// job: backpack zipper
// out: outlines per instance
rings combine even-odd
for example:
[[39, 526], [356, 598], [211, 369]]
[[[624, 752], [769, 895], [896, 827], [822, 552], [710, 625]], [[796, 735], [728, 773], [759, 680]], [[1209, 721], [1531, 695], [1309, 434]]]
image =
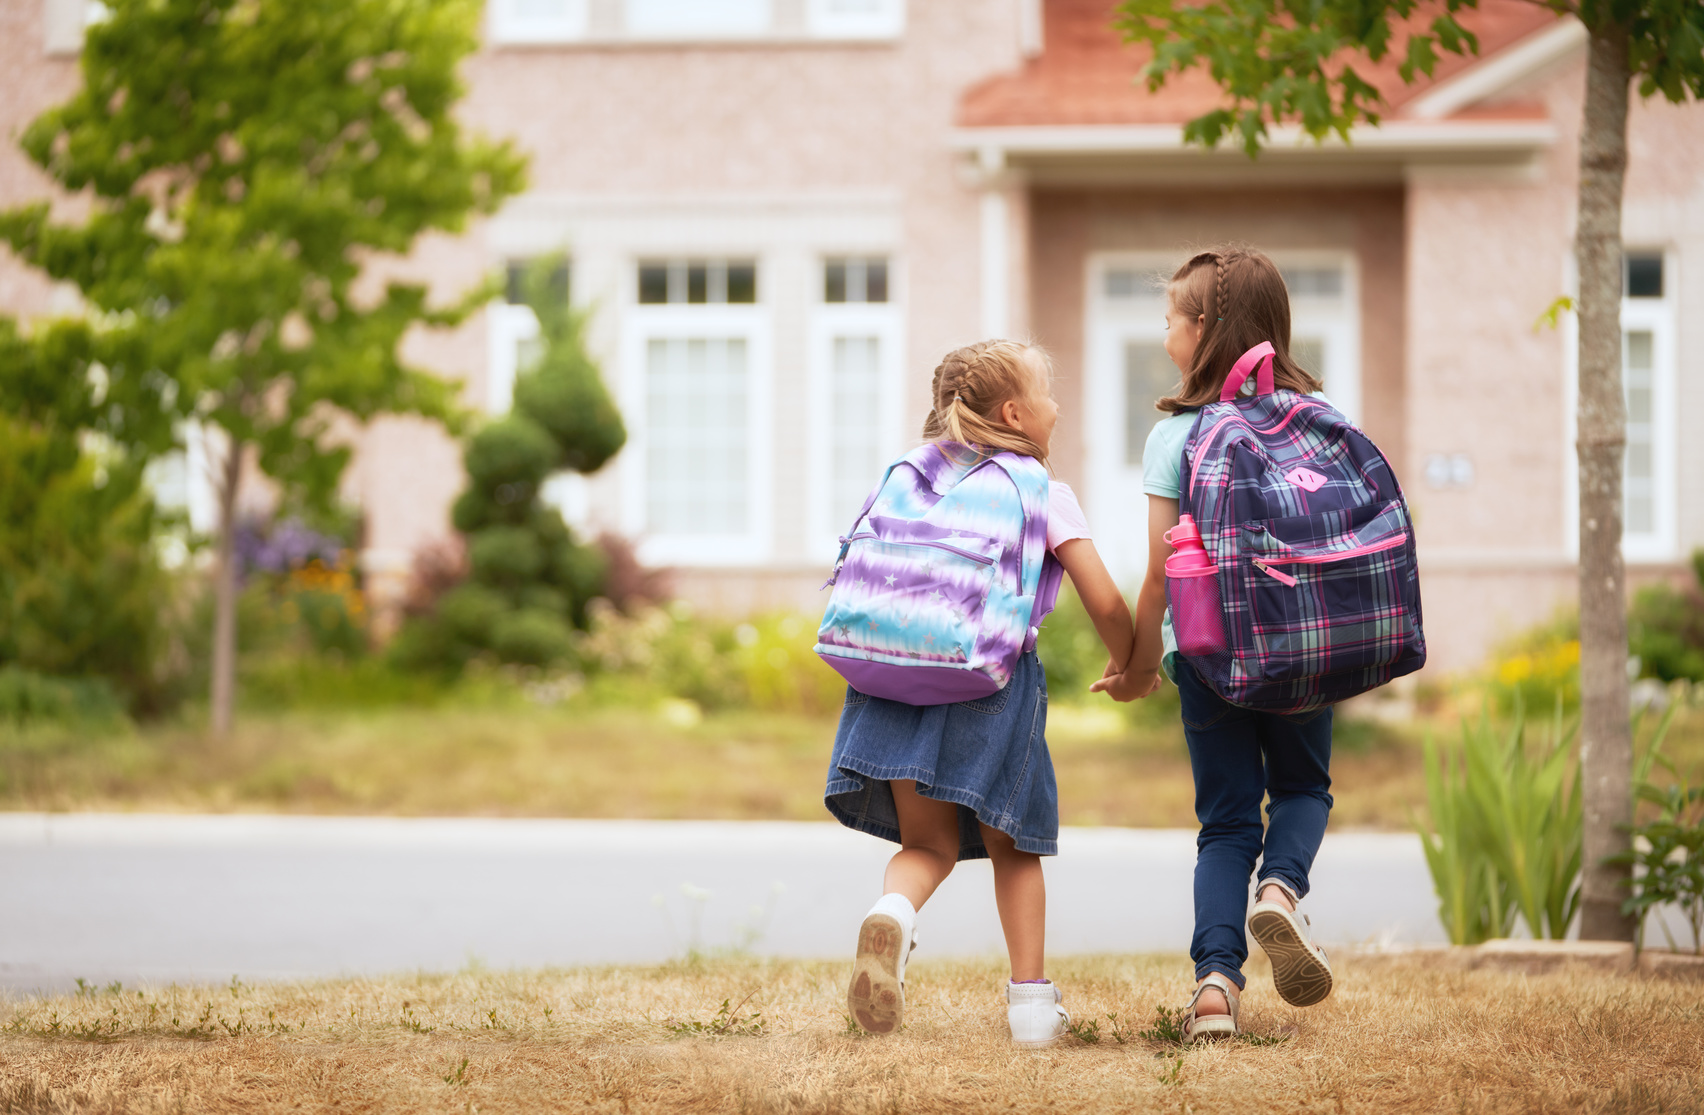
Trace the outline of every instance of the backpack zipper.
[[[996, 559], [935, 540], [912, 540], [895, 544], [925, 546], [947, 551], [970, 559], [984, 565], [994, 565]], [[870, 532], [853, 535], [848, 541], [855, 541], [868, 539], [881, 540], [877, 534]]]
[[1296, 578], [1271, 567], [1272, 564], [1284, 563], [1307, 564], [1326, 564], [1381, 552], [1404, 544], [1409, 537], [1408, 532], [1402, 531], [1378, 542], [1324, 554], [1298, 555], [1266, 555], [1252, 559], [1254, 565], [1264, 573], [1293, 588], [1298, 582]]

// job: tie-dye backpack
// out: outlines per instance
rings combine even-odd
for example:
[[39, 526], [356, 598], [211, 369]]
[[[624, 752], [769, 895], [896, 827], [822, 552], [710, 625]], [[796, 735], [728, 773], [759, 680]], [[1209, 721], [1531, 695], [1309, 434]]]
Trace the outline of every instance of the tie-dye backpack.
[[929, 443], [891, 464], [845, 538], [829, 585], [833, 586], [814, 650], [859, 692], [915, 705], [955, 703], [987, 696], [1005, 687], [1020, 654], [1033, 648], [1041, 621], [1053, 609], [1063, 570], [1046, 550], [1049, 479], [1043, 464], [1008, 451], [984, 458], [961, 446]]
[[[1274, 388], [1273, 345], [1263, 342], [1239, 358], [1217, 401], [1202, 408], [1182, 451], [1180, 513], [1192, 516], [1211, 564], [1167, 576], [1167, 592], [1179, 650], [1223, 699], [1244, 707], [1282, 713], [1303, 712], [1346, 699], [1421, 668], [1426, 658], [1413, 527], [1404, 497], [1385, 456], [1351, 421], [1320, 399]], [[1252, 397], [1238, 397], [1238, 390], [1256, 368], [1258, 389]]]

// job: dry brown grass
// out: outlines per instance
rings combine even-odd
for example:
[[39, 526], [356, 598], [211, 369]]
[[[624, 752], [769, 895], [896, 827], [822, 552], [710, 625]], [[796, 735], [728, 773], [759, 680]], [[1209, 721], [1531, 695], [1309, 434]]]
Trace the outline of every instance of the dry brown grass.
[[[273, 986], [111, 992], [0, 1004], [0, 1112], [322, 1111], [895, 1112], [951, 1111], [1692, 1112], [1704, 1109], [1704, 1014], [1696, 986], [1574, 969], [1541, 976], [1439, 969], [1423, 957], [1343, 959], [1338, 993], [1319, 1007], [1300, 1012], [1281, 1005], [1255, 965], [1245, 1004], [1246, 1026], [1281, 1043], [1188, 1050], [1132, 1035], [1115, 1041], [1107, 1013], [1132, 1029], [1149, 1025], [1157, 1004], [1180, 1002], [1189, 983], [1186, 962], [1172, 956], [1059, 960], [1053, 970], [1078, 1018], [1101, 1021], [1099, 1043], [1071, 1040], [1048, 1052], [1018, 1052], [1007, 1044], [996, 963], [917, 963], [912, 970], [907, 1029], [879, 1040], [847, 1032], [842, 1010], [844, 964], [718, 960], [660, 968], [463, 974]], [[724, 999], [737, 1024], [713, 1032]]]

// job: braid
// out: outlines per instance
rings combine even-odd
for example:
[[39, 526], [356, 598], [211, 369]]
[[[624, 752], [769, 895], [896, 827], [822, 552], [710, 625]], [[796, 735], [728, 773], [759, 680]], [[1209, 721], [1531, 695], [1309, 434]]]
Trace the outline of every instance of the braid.
[[1223, 321], [1225, 314], [1225, 301], [1226, 269], [1224, 257], [1216, 252], [1214, 256], [1215, 272], [1215, 280], [1213, 314], [1216, 323]]

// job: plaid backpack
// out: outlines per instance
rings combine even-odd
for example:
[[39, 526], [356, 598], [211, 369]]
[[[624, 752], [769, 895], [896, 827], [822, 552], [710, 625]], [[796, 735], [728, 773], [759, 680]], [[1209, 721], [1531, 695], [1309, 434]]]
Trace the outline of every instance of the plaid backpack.
[[985, 697], [1005, 687], [1019, 655], [1033, 648], [1041, 620], [1053, 609], [1063, 571], [1046, 549], [1049, 474], [1039, 461], [1005, 451], [986, 458], [954, 445], [968, 460], [958, 460], [931, 442], [891, 464], [844, 539], [829, 585], [833, 586], [814, 650], [859, 692], [915, 705], [945, 704]]
[[[1192, 515], [1215, 569], [1204, 576], [1167, 577], [1167, 593], [1180, 650], [1221, 697], [1240, 706], [1281, 713], [1302, 712], [1343, 700], [1421, 668], [1425, 655], [1415, 544], [1409, 511], [1386, 457], [1347, 418], [1321, 400], [1273, 387], [1273, 345], [1263, 342], [1238, 359], [1217, 402], [1202, 408], [1182, 450], [1180, 513]], [[1257, 392], [1239, 399], [1238, 390], [1257, 367]]]

